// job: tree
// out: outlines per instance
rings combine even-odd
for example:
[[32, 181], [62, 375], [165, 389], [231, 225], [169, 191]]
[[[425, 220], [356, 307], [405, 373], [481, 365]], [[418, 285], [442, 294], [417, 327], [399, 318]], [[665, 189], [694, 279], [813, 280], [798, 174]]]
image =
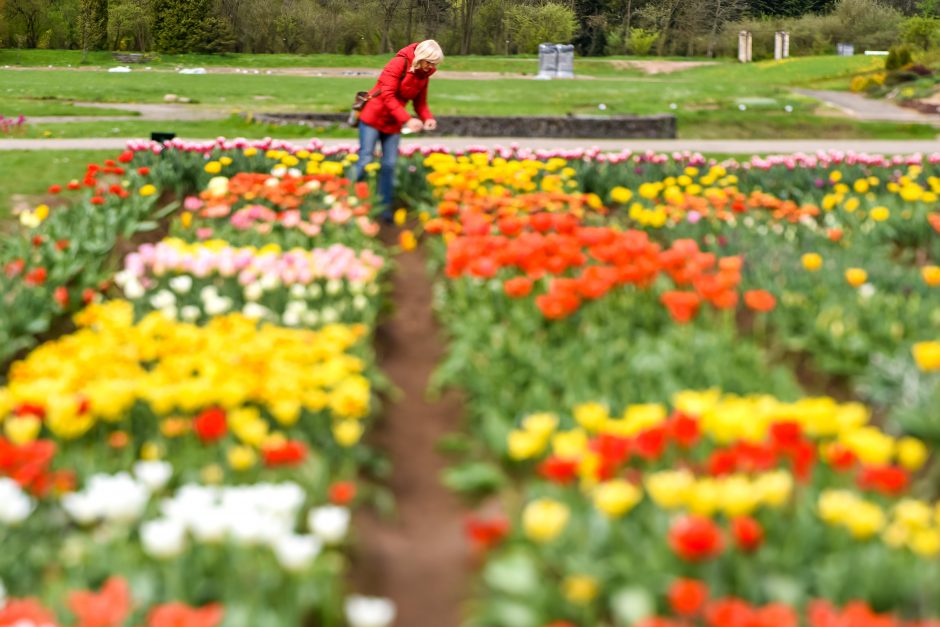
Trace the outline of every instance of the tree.
[[922, 0], [917, 3], [917, 9], [924, 17], [940, 17], [940, 0]]
[[81, 0], [79, 18], [81, 34], [82, 47], [86, 54], [90, 50], [102, 50], [107, 48], [108, 34], [108, 0]]
[[382, 52], [392, 52], [390, 38], [390, 33], [391, 25], [400, 6], [403, 0], [377, 0], [382, 14], [382, 35], [381, 48]]
[[192, 52], [222, 52], [230, 50], [234, 43], [234, 37], [230, 25], [220, 17], [211, 14], [212, 0], [152, 0], [153, 28], [154, 43], [157, 50], [169, 53]]
[[50, 6], [48, 0], [6, 0], [4, 11], [9, 21], [18, 33], [22, 33], [23, 43], [26, 48], [36, 48], [39, 42], [40, 33], [44, 32], [47, 21], [47, 17]]
[[472, 43], [473, 28], [474, 20], [478, 11], [486, 0], [453, 0], [455, 11], [456, 9], [459, 25], [459, 44], [460, 54], [469, 54]]
[[[149, 50], [151, 41], [151, 16], [149, 0], [114, 0], [109, 4], [108, 31], [111, 49], [118, 50], [128, 48], [141, 51]], [[132, 40], [132, 45], [124, 46], [125, 40]]]
[[940, 19], [922, 16], [916, 16], [906, 20], [902, 23], [900, 28], [902, 41], [916, 46], [922, 49], [926, 50], [934, 46], [940, 38]]
[[537, 53], [539, 44], [545, 42], [566, 43], [570, 41], [578, 26], [574, 11], [568, 7], [557, 2], [548, 2], [543, 5], [516, 5], [508, 9], [505, 16], [507, 32], [522, 53]]

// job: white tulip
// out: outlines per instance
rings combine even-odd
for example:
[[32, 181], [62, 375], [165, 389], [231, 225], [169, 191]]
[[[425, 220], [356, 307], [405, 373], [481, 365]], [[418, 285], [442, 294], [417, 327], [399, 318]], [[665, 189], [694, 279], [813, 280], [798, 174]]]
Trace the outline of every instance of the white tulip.
[[302, 315], [292, 311], [286, 311], [282, 317], [283, 324], [289, 327], [295, 327], [299, 326], [302, 320]]
[[211, 285], [205, 287], [200, 290], [200, 297], [202, 301], [207, 302], [218, 299], [219, 295], [216, 287]]
[[313, 509], [308, 514], [308, 526], [313, 533], [328, 544], [335, 544], [341, 542], [347, 534], [350, 521], [350, 510], [344, 507], [328, 505]]
[[145, 295], [145, 288], [135, 278], [131, 278], [123, 287], [124, 294], [128, 299], [133, 300], [139, 299]]
[[102, 516], [110, 521], [121, 523], [128, 523], [138, 520], [143, 514], [150, 497], [149, 491], [144, 483], [135, 481], [128, 473], [119, 473], [113, 476], [102, 475], [94, 476], [87, 490], [95, 500]]
[[345, 600], [345, 615], [350, 627], [386, 627], [394, 621], [396, 614], [395, 604], [390, 599], [352, 595]]
[[290, 291], [290, 296], [295, 299], [303, 299], [306, 294], [306, 289], [302, 284], [296, 283], [291, 286]]
[[326, 285], [326, 290], [327, 294], [332, 295], [336, 295], [341, 291], [343, 286], [342, 281], [335, 279], [330, 279]]
[[260, 282], [254, 281], [244, 287], [243, 293], [246, 300], [251, 301], [257, 301], [262, 297], [264, 290]]
[[23, 492], [19, 485], [13, 480], [6, 478], [0, 478], [0, 523], [11, 526], [17, 525], [23, 522], [32, 512], [35, 506], [31, 498]]
[[150, 298], [150, 304], [156, 309], [165, 309], [176, 305], [176, 297], [171, 291], [163, 289]]
[[288, 174], [293, 177], [296, 178], [300, 178], [303, 174], [299, 169], [295, 168], [292, 168], [288, 170]]
[[170, 288], [175, 292], [179, 294], [183, 294], [187, 293], [191, 290], [193, 283], [191, 276], [187, 275], [182, 275], [175, 277], [169, 281]]
[[140, 537], [145, 552], [152, 557], [159, 559], [167, 559], [179, 556], [185, 549], [186, 529], [179, 521], [170, 519], [161, 519], [144, 523], [140, 529]]
[[242, 312], [245, 317], [256, 320], [267, 317], [270, 313], [270, 310], [259, 304], [250, 302], [245, 304]]
[[[254, 545], [263, 544], [267, 538], [266, 535], [270, 530], [266, 525], [265, 519], [255, 513], [247, 510], [243, 512], [239, 512], [238, 517], [234, 519], [230, 529], [232, 537], [237, 543], [244, 545]], [[233, 515], [230, 510], [227, 515]]]
[[318, 325], [320, 321], [320, 317], [318, 312], [314, 311], [308, 311], [303, 314], [303, 321], [306, 326], [310, 327], [314, 327]]
[[218, 315], [228, 312], [231, 306], [231, 300], [225, 297], [221, 297], [206, 301], [204, 307], [206, 314], [213, 316]]
[[67, 515], [73, 520], [81, 525], [88, 525], [96, 521], [100, 516], [99, 510], [93, 498], [86, 494], [77, 492], [64, 495], [61, 500], [61, 504]]
[[178, 310], [174, 305], [169, 307], [162, 308], [159, 310], [168, 320], [177, 320], [178, 316]]
[[224, 510], [217, 507], [210, 507], [200, 511], [198, 516], [193, 516], [189, 523], [189, 527], [196, 540], [203, 543], [218, 543], [224, 541], [229, 529], [228, 519]]
[[299, 572], [307, 569], [312, 563], [322, 549], [322, 543], [318, 538], [308, 535], [285, 535], [276, 540], [273, 545], [273, 549], [279, 564], [286, 570], [292, 572]]
[[358, 295], [353, 298], [353, 306], [357, 311], [361, 311], [365, 309], [368, 304], [368, 299], [364, 296]]
[[329, 307], [325, 307], [321, 313], [322, 319], [324, 323], [329, 324], [336, 322], [339, 318], [339, 315], [335, 308]]
[[191, 323], [197, 321], [201, 314], [201, 310], [197, 307], [192, 305], [188, 305], [183, 307], [180, 311], [180, 315], [181, 319], [187, 322]]
[[211, 179], [207, 186], [207, 190], [215, 197], [225, 196], [228, 192], [229, 179], [227, 177], [219, 176]]
[[859, 289], [859, 293], [860, 297], [866, 300], [871, 298], [876, 294], [876, 290], [875, 286], [869, 283], [864, 283]]
[[279, 276], [273, 273], [266, 273], [261, 275], [259, 281], [262, 287], [266, 291], [272, 291], [280, 287], [281, 283]]
[[316, 299], [321, 297], [323, 292], [322, 287], [317, 283], [313, 283], [307, 288], [307, 292], [310, 297]]
[[151, 492], [155, 492], [165, 487], [172, 475], [173, 469], [170, 463], [162, 461], [140, 461], [133, 465], [133, 471], [138, 480], [144, 484]]

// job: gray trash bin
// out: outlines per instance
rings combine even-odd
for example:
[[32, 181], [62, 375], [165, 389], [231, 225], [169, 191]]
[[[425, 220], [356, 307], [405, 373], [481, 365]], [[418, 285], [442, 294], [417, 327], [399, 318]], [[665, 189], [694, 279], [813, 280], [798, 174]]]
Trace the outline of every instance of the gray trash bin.
[[558, 48], [553, 44], [544, 43], [539, 45], [539, 70], [537, 78], [542, 79], [551, 79], [556, 77], [558, 70]]
[[557, 71], [557, 78], [574, 78], [574, 46], [569, 44], [558, 44], [556, 47], [558, 52]]

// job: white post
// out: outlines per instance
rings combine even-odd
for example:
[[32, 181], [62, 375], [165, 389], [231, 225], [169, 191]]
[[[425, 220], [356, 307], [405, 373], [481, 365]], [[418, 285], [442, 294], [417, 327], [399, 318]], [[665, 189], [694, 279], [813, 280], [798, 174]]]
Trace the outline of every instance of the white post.
[[746, 31], [739, 31], [739, 53], [738, 57], [740, 62], [747, 63], [751, 61], [752, 57], [752, 37], [750, 32]]
[[783, 57], [783, 41], [782, 32], [775, 32], [774, 45], [774, 60], [781, 60]]
[[782, 32], [783, 46], [783, 58], [789, 58], [790, 54], [790, 33], [786, 31]]

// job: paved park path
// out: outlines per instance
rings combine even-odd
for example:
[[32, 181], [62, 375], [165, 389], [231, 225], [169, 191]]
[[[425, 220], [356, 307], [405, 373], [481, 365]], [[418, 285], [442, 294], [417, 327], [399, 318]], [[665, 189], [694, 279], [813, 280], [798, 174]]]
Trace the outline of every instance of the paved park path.
[[[515, 145], [524, 148], [552, 150], [596, 147], [604, 151], [617, 151], [624, 150], [665, 152], [687, 151], [720, 154], [786, 154], [799, 152], [808, 153], [830, 150], [885, 154], [903, 154], [940, 152], [940, 140], [778, 140], [770, 139], [748, 140], [710, 140], [688, 139], [664, 140], [611, 140], [577, 139], [437, 137], [431, 136], [418, 138], [404, 138], [401, 145], [438, 146], [450, 149]], [[0, 150], [122, 150], [130, 138], [80, 138], [76, 139], [14, 139], [0, 140]], [[357, 143], [353, 138], [322, 140], [326, 146], [347, 146]], [[304, 143], [303, 139], [293, 138], [286, 141], [300, 145]]]
[[857, 119], [867, 121], [878, 121], [940, 125], [940, 116], [934, 116], [926, 115], [914, 110], [905, 108], [886, 100], [871, 99], [859, 94], [849, 92], [801, 89], [795, 89], [796, 93], [816, 99], [836, 108]]

